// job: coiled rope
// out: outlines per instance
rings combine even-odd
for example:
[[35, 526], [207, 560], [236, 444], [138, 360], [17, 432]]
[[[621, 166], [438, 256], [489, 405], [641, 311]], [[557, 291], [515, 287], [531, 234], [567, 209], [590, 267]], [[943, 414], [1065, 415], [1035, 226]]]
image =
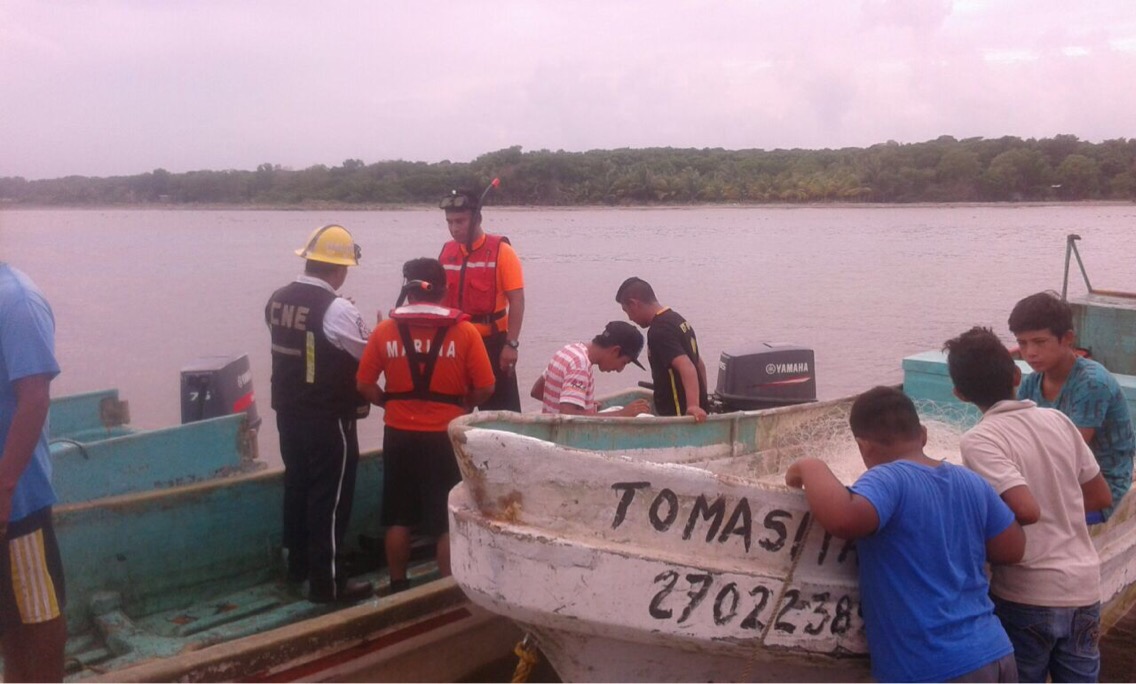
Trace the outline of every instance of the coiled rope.
[[514, 683], [524, 683], [528, 681], [534, 668], [539, 661], [539, 656], [537, 648], [531, 642], [531, 634], [526, 633], [523, 639], [517, 643], [514, 649], [514, 653], [519, 659], [511, 681]]

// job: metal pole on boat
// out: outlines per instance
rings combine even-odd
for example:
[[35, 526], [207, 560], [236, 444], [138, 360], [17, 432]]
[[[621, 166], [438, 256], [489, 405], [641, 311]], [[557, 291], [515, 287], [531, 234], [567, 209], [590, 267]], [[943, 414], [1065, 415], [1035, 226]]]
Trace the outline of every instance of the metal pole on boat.
[[1078, 249], [1076, 245], [1076, 241], [1082, 238], [1076, 234], [1069, 234], [1067, 237], [1067, 246], [1065, 258], [1065, 264], [1063, 286], [1061, 297], [1063, 301], [1067, 300], [1068, 282], [1069, 277], [1070, 255], [1075, 256], [1087, 289], [1090, 293], [1094, 292], [1089, 279]]

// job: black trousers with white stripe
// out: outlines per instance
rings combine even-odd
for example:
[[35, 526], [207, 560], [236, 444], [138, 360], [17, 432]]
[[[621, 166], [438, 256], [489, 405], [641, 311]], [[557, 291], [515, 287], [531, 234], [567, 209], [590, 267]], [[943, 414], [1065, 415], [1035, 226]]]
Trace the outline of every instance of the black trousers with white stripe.
[[289, 551], [288, 575], [291, 580], [310, 580], [310, 596], [335, 599], [347, 579], [342, 573], [340, 558], [343, 539], [351, 513], [359, 455], [356, 420], [343, 418], [283, 416], [277, 414], [281, 453], [284, 466], [283, 543]]

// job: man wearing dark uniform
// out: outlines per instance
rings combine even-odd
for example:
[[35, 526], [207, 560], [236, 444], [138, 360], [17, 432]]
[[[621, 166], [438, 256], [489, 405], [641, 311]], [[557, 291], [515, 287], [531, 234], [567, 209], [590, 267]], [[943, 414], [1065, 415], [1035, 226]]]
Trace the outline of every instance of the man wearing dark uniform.
[[482, 230], [481, 199], [474, 191], [454, 190], [441, 203], [452, 239], [443, 246], [439, 259], [445, 270], [447, 282], [446, 296], [442, 304], [465, 312], [481, 335], [489, 355], [496, 379], [494, 395], [478, 406], [483, 410], [521, 410], [519, 390], [515, 369], [525, 305], [521, 264], [508, 239], [502, 236], [487, 234]]
[[695, 333], [691, 325], [679, 314], [668, 307], [660, 305], [651, 285], [637, 277], [630, 277], [621, 284], [616, 295], [616, 300], [631, 321], [648, 330], [647, 336], [648, 356], [652, 374], [656, 416], [692, 416], [699, 422], [705, 421], [709, 407], [705, 366], [701, 358]]
[[271, 406], [276, 411], [282, 459], [285, 467], [283, 540], [288, 552], [288, 580], [294, 582], [309, 581], [309, 601], [350, 603], [373, 595], [369, 582], [349, 581], [341, 569], [341, 544], [351, 512], [359, 453], [356, 419], [366, 415], [370, 405], [355, 390], [355, 374], [369, 331], [355, 305], [336, 293], [346, 280], [348, 267], [357, 265], [360, 253], [349, 232], [339, 225], [328, 225], [316, 230], [296, 254], [306, 259], [305, 273], [271, 295], [264, 314], [270, 330], [272, 355]]

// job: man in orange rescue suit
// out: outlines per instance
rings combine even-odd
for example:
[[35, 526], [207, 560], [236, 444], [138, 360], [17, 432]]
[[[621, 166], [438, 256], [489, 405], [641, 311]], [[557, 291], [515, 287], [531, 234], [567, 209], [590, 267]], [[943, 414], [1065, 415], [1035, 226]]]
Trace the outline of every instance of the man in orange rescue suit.
[[[407, 568], [410, 555], [412, 529], [437, 540], [437, 563], [443, 576], [450, 574], [447, 502], [448, 492], [462, 479], [446, 429], [451, 420], [486, 400], [494, 391], [494, 375], [481, 336], [462, 311], [442, 305], [446, 290], [446, 274], [437, 259], [417, 258], [404, 264], [404, 291], [408, 304], [393, 309], [388, 319], [379, 324], [368, 341], [356, 377], [358, 391], [374, 404], [384, 406], [382, 525], [387, 527], [385, 546], [393, 594], [408, 588]], [[376, 383], [385, 374], [385, 390]]]
[[357, 265], [361, 252], [348, 231], [339, 225], [328, 225], [314, 231], [305, 245], [295, 253], [307, 260], [304, 273], [272, 295], [264, 311], [272, 338], [271, 406], [276, 412], [284, 467], [283, 540], [288, 552], [288, 580], [297, 583], [309, 580], [309, 601], [350, 603], [373, 595], [370, 582], [348, 581], [341, 564], [341, 544], [351, 513], [359, 451], [355, 422], [369, 411], [369, 405], [356, 391], [354, 379], [369, 331], [354, 303], [336, 293], [346, 280], [348, 267]]
[[481, 203], [478, 194], [468, 190], [455, 190], [441, 201], [452, 240], [444, 245], [439, 258], [445, 270], [448, 291], [442, 304], [465, 312], [483, 337], [496, 379], [496, 389], [493, 396], [478, 406], [483, 410], [522, 410], [515, 370], [525, 305], [521, 264], [508, 239], [504, 237], [485, 233], [482, 229]]

